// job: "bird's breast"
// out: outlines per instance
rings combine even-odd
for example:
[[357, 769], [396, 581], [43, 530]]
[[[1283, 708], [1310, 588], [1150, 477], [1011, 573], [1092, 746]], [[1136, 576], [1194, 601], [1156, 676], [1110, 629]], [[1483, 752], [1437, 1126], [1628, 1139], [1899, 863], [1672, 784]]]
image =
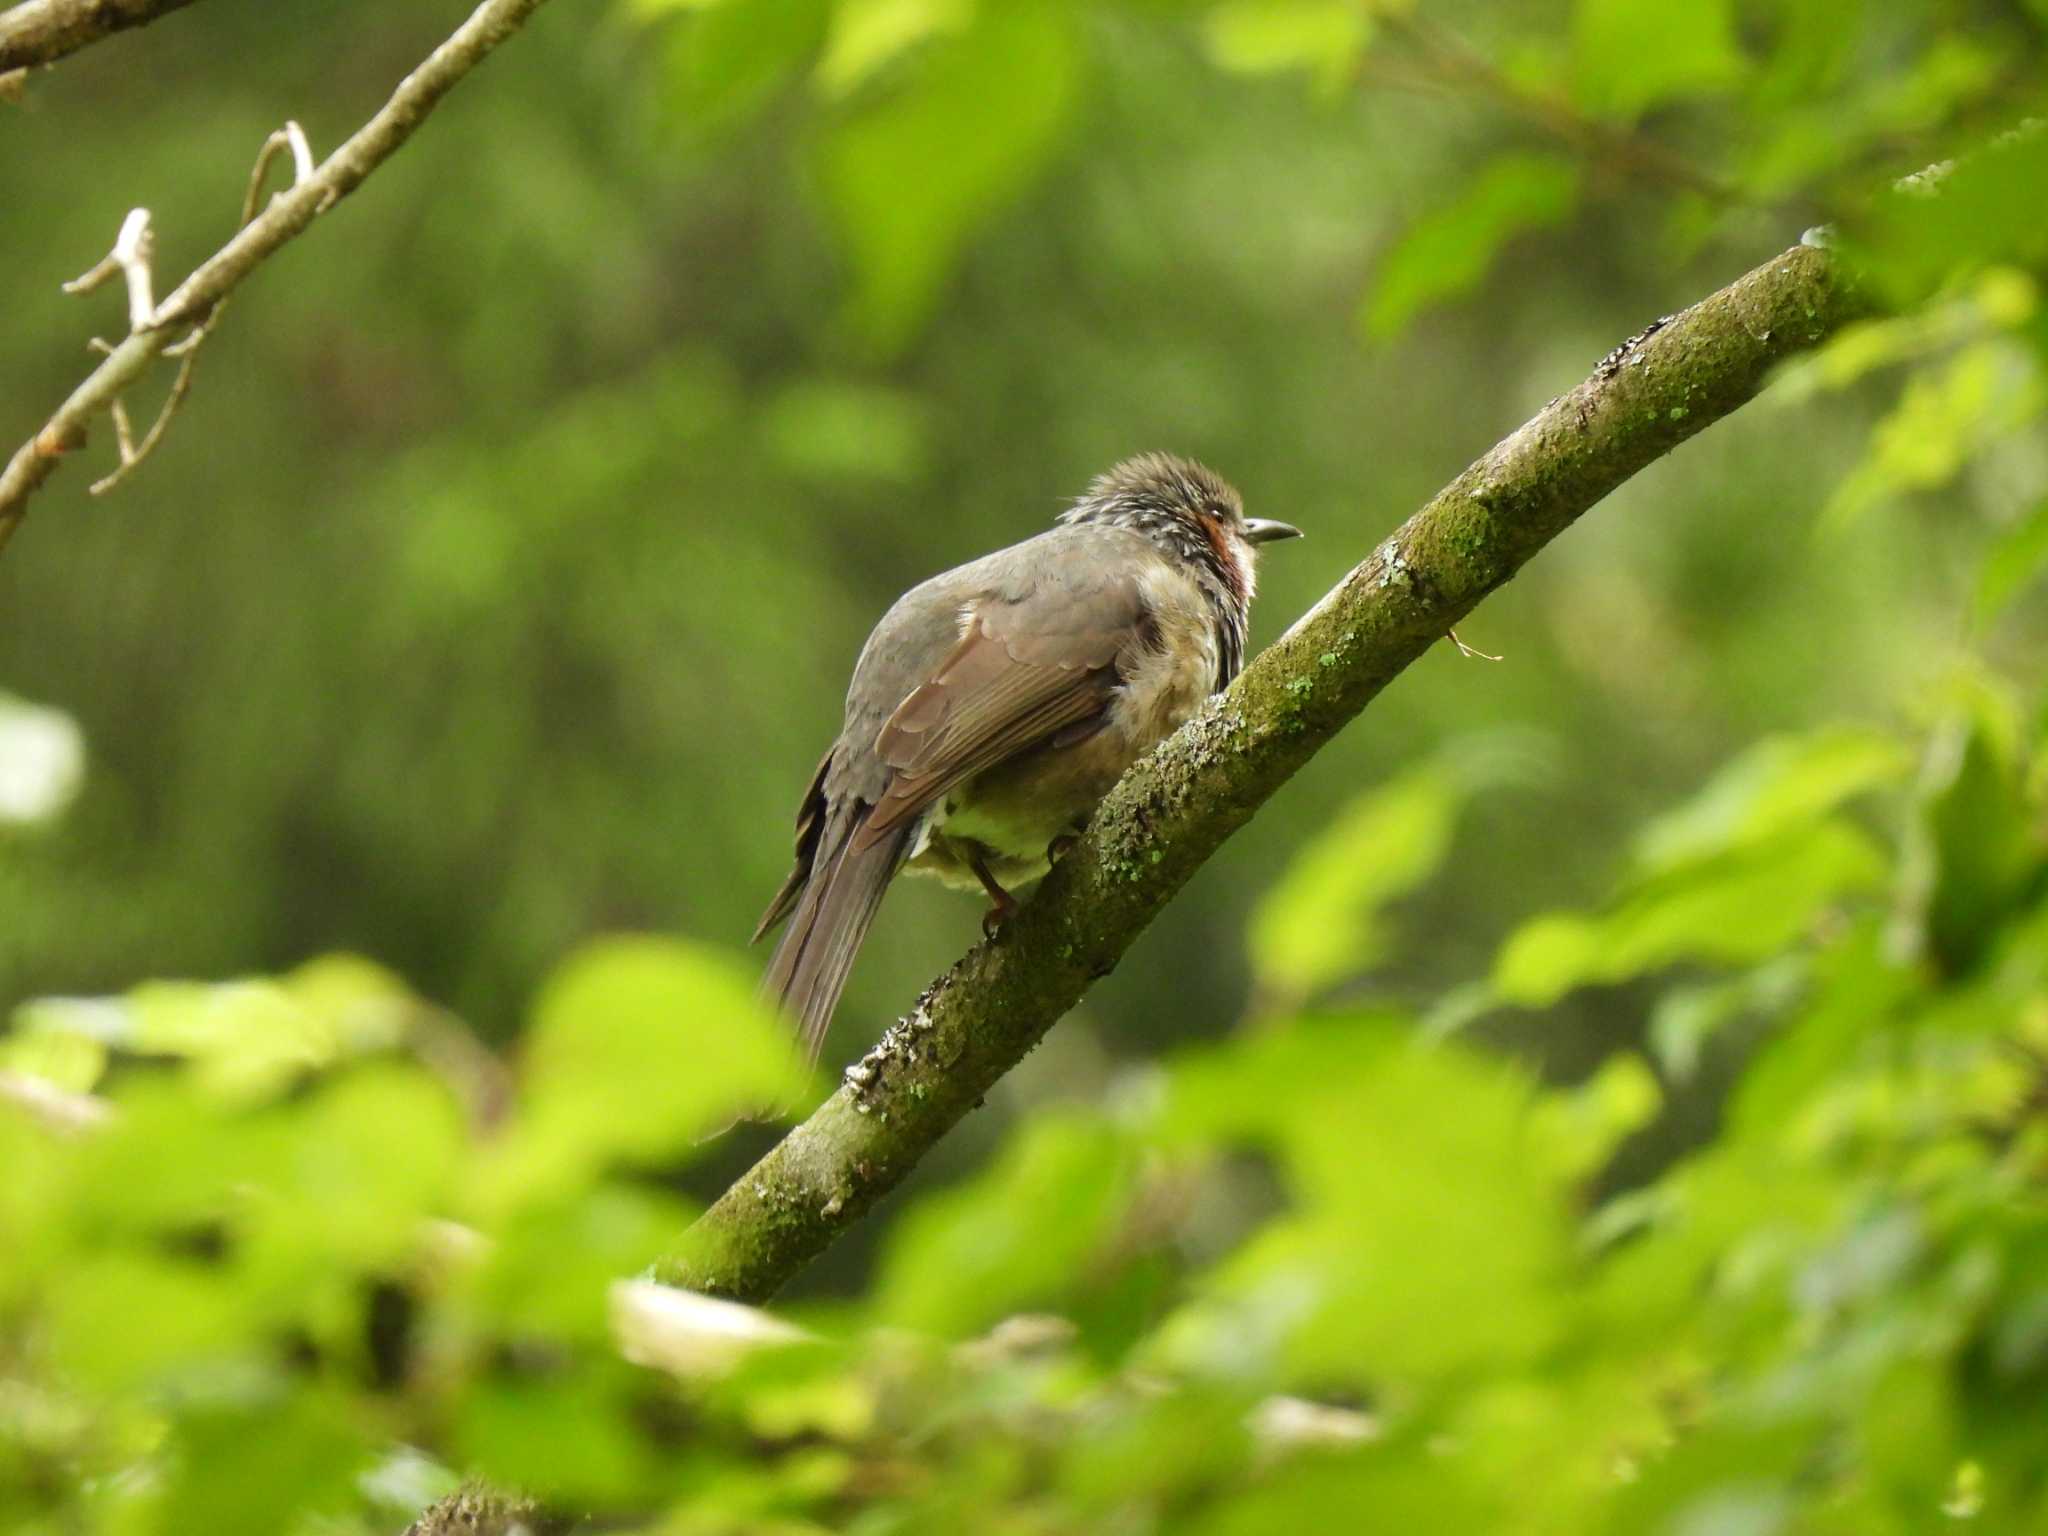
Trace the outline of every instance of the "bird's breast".
[[1152, 621], [1117, 661], [1121, 682], [1111, 696], [1099, 729], [1063, 744], [1046, 744], [1016, 755], [956, 787], [925, 819], [908, 860], [908, 867], [970, 889], [978, 883], [964, 861], [966, 848], [979, 851], [1005, 886], [1024, 883], [1045, 873], [1047, 845], [1063, 834], [1077, 830], [1129, 766], [1176, 729], [1203, 704], [1217, 677], [1220, 644], [1207, 601], [1191, 580], [1165, 572], [1146, 584], [1147, 611]]

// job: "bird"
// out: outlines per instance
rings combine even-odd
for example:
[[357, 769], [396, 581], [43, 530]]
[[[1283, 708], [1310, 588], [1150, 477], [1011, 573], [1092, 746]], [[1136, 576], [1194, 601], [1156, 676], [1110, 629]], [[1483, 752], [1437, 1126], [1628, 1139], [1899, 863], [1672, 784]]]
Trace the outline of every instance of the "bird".
[[795, 819], [795, 865], [760, 919], [754, 941], [788, 922], [763, 975], [762, 992], [788, 1015], [814, 1065], [853, 962], [894, 876], [905, 871], [985, 894], [992, 904], [983, 928], [992, 937], [1016, 907], [1015, 890], [1043, 875], [1121, 774], [1235, 677], [1243, 664], [1259, 545], [1301, 536], [1290, 523], [1245, 516], [1239, 493], [1212, 471], [1185, 457], [1155, 451], [1127, 459], [1095, 478], [1050, 530], [921, 582], [889, 608], [861, 649], [846, 696], [843, 729], [814, 772]]

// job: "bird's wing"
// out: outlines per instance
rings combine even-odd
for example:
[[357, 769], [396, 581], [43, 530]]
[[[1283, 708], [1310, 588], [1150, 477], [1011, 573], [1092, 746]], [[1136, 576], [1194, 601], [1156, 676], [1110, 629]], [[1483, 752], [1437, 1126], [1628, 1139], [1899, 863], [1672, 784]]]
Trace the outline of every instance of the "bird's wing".
[[908, 823], [961, 782], [1072, 727], [1100, 718], [1118, 681], [1117, 659], [1150, 630], [1147, 610], [1134, 577], [1040, 582], [1025, 594], [991, 594], [967, 607], [958, 643], [932, 674], [910, 692], [883, 725], [876, 740], [876, 755], [890, 770], [887, 786], [855, 837], [855, 846], [866, 846]]

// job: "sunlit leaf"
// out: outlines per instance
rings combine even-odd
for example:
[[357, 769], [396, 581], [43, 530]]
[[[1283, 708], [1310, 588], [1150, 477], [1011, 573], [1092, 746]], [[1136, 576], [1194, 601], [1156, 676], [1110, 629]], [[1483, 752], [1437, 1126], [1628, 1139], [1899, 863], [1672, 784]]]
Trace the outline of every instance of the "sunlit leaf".
[[820, 149], [820, 175], [827, 203], [850, 254], [859, 289], [851, 310], [856, 327], [871, 343], [885, 350], [900, 346], [929, 312], [972, 234], [1028, 186], [1050, 157], [1070, 112], [1080, 61], [1070, 13], [1051, 6], [993, 6], [964, 34], [934, 42], [918, 59], [918, 70], [890, 97], [832, 127]]
[[[107, 1047], [95, 1037], [67, 1030], [18, 1027], [15, 1033], [0, 1040], [0, 1072], [13, 1072], [38, 1079], [72, 1093], [87, 1093], [97, 1084], [107, 1064]], [[26, 1008], [21, 1017], [35, 1017]]]
[[1296, 856], [1253, 911], [1248, 938], [1253, 972], [1261, 989], [1275, 997], [1302, 997], [1378, 965], [1388, 954], [1393, 935], [1382, 910], [1388, 901], [1414, 888], [1437, 869], [1448, 849], [1464, 793], [1442, 764], [1427, 764], [1358, 796]]
[[1326, 92], [1346, 84], [1373, 32], [1370, 8], [1343, 0], [1224, 0], [1204, 18], [1203, 37], [1208, 56], [1221, 68], [1246, 75], [1306, 70]]
[[1847, 726], [1828, 728], [1808, 735], [1766, 738], [1739, 754], [1687, 803], [1649, 823], [1635, 840], [1634, 857], [1639, 870], [1653, 874], [1759, 842], [1792, 827], [1818, 820], [1848, 800], [1903, 779], [1911, 765], [1907, 749], [1891, 735]]
[[181, 1415], [162, 1515], [161, 1530], [217, 1533], [221, 1536], [270, 1536], [315, 1514], [334, 1515], [352, 1508], [355, 1478], [370, 1448], [367, 1426], [344, 1403], [325, 1393], [297, 1392], [248, 1403], [207, 1405]]
[[1816, 1090], [1841, 1070], [1865, 1042], [1881, 1036], [1895, 1021], [1902, 1005], [1916, 994], [1920, 983], [1913, 971], [1886, 958], [1878, 925], [1872, 920], [1815, 962], [1815, 985], [1811, 1001], [1759, 1046], [1750, 1066], [1732, 1096], [1728, 1110], [1729, 1123], [1743, 1136], [1765, 1137], [1780, 1134]]
[[1974, 598], [1973, 611], [1977, 624], [1988, 625], [2019, 595], [2035, 582], [2048, 567], [2048, 500], [2044, 500], [2002, 533], [1984, 557]]
[[251, 1314], [216, 1263], [104, 1247], [75, 1261], [47, 1299], [48, 1341], [60, 1366], [93, 1390], [115, 1393], [160, 1389], [181, 1378], [192, 1384], [238, 1371], [237, 1357], [258, 1346], [266, 1319]]
[[803, 1079], [786, 1027], [756, 997], [753, 977], [730, 958], [694, 943], [649, 937], [612, 939], [593, 944], [564, 964], [542, 989], [525, 1039], [515, 1124], [486, 1164], [480, 1195], [490, 1207], [558, 1194], [615, 1161], [651, 1161], [677, 1156], [737, 1117], [792, 1101]]
[[1888, 870], [1883, 856], [1865, 835], [1842, 823], [1826, 820], [1653, 881], [1600, 914], [1553, 914], [1530, 921], [1510, 936], [1496, 960], [1493, 981], [1500, 998], [1523, 1006], [1544, 1007], [1579, 986], [1617, 982], [1685, 960], [1737, 965], [1762, 960], [1796, 940], [1822, 910], [1843, 897], [1879, 888]]
[[491, 1230], [491, 1246], [464, 1285], [483, 1317], [505, 1331], [601, 1343], [608, 1335], [608, 1294], [611, 1284], [641, 1272], [670, 1246], [692, 1217], [690, 1208], [664, 1192], [608, 1181], [566, 1199], [530, 1203]]
[[395, 1264], [417, 1247], [419, 1226], [428, 1216], [445, 1215], [464, 1134], [461, 1113], [446, 1088], [415, 1066], [387, 1063], [357, 1068], [321, 1085], [307, 1101], [293, 1106], [275, 1138], [273, 1161], [249, 1172], [247, 1197], [257, 1206], [247, 1219], [255, 1229], [245, 1258], [287, 1280], [306, 1269], [377, 1271]]
[[1155, 1347], [1162, 1358], [1201, 1371], [1330, 1380], [1335, 1373], [1433, 1375], [1484, 1360], [1495, 1365], [1531, 1357], [1561, 1325], [1567, 1249], [1560, 1196], [1564, 1169], [1531, 1128], [1532, 1087], [1515, 1069], [1456, 1047], [1419, 1048], [1382, 1026], [1346, 1019], [1306, 1022], [1191, 1056], [1175, 1067], [1161, 1125], [1176, 1140], [1248, 1141], [1271, 1152], [1280, 1164], [1291, 1206], [1219, 1267], [1196, 1302], [1169, 1322]]
[[620, 1363], [571, 1359], [545, 1363], [528, 1372], [508, 1372], [477, 1384], [466, 1394], [452, 1429], [453, 1443], [464, 1464], [500, 1487], [515, 1487], [555, 1504], [615, 1504], [645, 1495], [662, 1480], [663, 1460], [632, 1418], [634, 1376]]
[[973, 0], [834, 0], [827, 41], [817, 72], [819, 83], [829, 93], [842, 96], [909, 49], [931, 37], [961, 31], [971, 22], [975, 8]]
[[1895, 408], [1873, 429], [1866, 457], [1835, 491], [1822, 513], [1822, 526], [1840, 530], [1889, 497], [1946, 486], [1984, 447], [2038, 419], [2048, 401], [2038, 360], [2029, 350], [2008, 342], [1987, 339], [1964, 347], [1943, 365], [1922, 370], [1910, 376]]
[[887, 1249], [876, 1288], [881, 1317], [954, 1336], [986, 1327], [1015, 1311], [1051, 1304], [1079, 1278], [1084, 1260], [1102, 1245], [1129, 1198], [1136, 1168], [1128, 1138], [1113, 1127], [1093, 1118], [1042, 1112], [1025, 1124], [986, 1172], [957, 1188], [929, 1196], [905, 1215]]
[[1538, 1107], [1533, 1131], [1543, 1139], [1556, 1166], [1580, 1177], [1593, 1173], [1626, 1137], [1647, 1125], [1663, 1105], [1663, 1093], [1647, 1062], [1631, 1051], [1614, 1054], [1584, 1083], [1546, 1095]]
[[1556, 225], [1570, 215], [1579, 194], [1579, 170], [1572, 162], [1531, 154], [1512, 154], [1497, 158], [1447, 204], [1415, 221], [1383, 258], [1361, 314], [1368, 335], [1382, 340], [1399, 333], [1419, 311], [1473, 289], [1487, 274], [1504, 245], [1524, 231]]
[[[1511, 1504], [1498, 1488], [1488, 1489], [1465, 1460], [1432, 1457], [1418, 1444], [1404, 1444], [1395, 1448], [1370, 1445], [1342, 1452], [1303, 1455], [1285, 1459], [1232, 1498], [1215, 1500], [1208, 1514], [1185, 1527], [1196, 1536], [1256, 1536], [1350, 1526], [1365, 1530], [1482, 1532], [1505, 1529]], [[1352, 1526], [1368, 1510], [1367, 1524]]]

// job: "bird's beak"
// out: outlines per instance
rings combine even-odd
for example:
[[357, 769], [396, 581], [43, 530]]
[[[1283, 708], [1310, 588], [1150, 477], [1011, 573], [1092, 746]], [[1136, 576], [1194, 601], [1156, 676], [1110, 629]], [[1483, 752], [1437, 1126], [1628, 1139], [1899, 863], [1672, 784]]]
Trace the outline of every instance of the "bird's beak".
[[1256, 518], [1246, 518], [1243, 523], [1243, 536], [1249, 543], [1260, 544], [1301, 537], [1303, 531], [1290, 524], [1276, 520]]

